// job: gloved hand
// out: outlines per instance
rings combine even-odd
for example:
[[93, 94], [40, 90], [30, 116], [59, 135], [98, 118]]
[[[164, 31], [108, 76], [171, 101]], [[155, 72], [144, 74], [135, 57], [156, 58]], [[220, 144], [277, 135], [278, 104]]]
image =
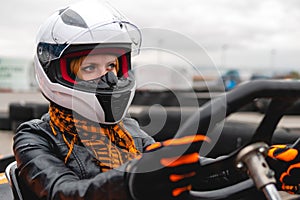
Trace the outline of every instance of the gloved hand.
[[275, 172], [275, 176], [280, 182], [279, 187], [281, 187], [281, 189], [290, 193], [299, 193], [300, 179], [300, 150], [299, 146], [300, 140], [298, 140], [292, 145], [275, 145], [271, 146], [268, 152], [268, 161], [270, 166]]
[[197, 135], [195, 136], [188, 136], [176, 139], [172, 139], [162, 142], [158, 142], [148, 146], [145, 152], [143, 155], [129, 162], [127, 169], [127, 173], [126, 177], [130, 194], [134, 200], [157, 200], [188, 199], [188, 192], [191, 188], [191, 183], [192, 179], [196, 174], [197, 169], [200, 167], [199, 158], [199, 150], [202, 143], [210, 140], [205, 136]]

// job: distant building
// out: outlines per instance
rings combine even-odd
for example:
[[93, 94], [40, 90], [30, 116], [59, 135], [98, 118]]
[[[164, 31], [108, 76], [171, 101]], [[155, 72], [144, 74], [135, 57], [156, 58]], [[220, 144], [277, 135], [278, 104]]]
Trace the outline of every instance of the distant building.
[[37, 90], [37, 86], [35, 77], [34, 68], [32, 60], [27, 59], [15, 58], [0, 58], [0, 91], [28, 91]]

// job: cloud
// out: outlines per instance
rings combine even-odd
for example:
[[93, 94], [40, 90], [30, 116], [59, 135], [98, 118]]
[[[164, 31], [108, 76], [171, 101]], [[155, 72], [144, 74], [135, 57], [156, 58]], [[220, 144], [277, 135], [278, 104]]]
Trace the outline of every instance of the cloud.
[[[238, 0], [179, 0], [168, 1], [154, 0], [150, 1], [128, 0], [110, 0], [111, 4], [118, 8], [127, 17], [142, 28], [150, 27], [165, 28], [185, 35], [206, 48], [209, 54], [213, 57], [217, 64], [221, 62], [222, 47], [225, 43], [228, 47], [226, 50], [228, 64], [239, 66], [246, 65], [247, 62], [254, 66], [268, 65], [270, 50], [275, 49], [279, 52], [277, 55], [278, 64], [294, 66], [298, 65], [299, 60], [293, 57], [300, 49], [300, 27], [298, 24], [300, 20], [300, 2], [296, 0], [289, 0], [285, 1], [279, 0]], [[69, 0], [54, 0], [50, 1], [46, 0], [28, 0], [24, 1], [16, 0], [5, 1], [0, 8], [0, 15], [1, 19], [6, 19], [0, 21], [0, 56], [13, 56], [17, 55], [32, 56], [34, 44], [34, 38], [40, 24], [57, 8], [75, 1]], [[289, 60], [285, 59], [282, 55], [289, 57]]]

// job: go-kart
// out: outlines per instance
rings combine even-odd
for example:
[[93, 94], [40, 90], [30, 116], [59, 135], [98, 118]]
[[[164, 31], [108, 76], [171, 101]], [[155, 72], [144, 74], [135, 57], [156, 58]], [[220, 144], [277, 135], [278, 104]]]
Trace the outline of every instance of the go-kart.
[[[195, 199], [252, 199], [256, 198], [261, 199], [300, 199], [300, 196], [292, 196], [282, 192], [281, 194], [277, 191], [273, 172], [268, 166], [264, 158], [269, 145], [272, 144], [272, 138], [277, 126], [277, 125], [288, 109], [300, 98], [299, 81], [276, 81], [256, 81], [241, 85], [237, 88], [210, 102], [200, 108], [199, 112], [195, 112], [178, 132], [176, 137], [181, 137], [191, 132], [191, 127], [195, 127], [194, 123], [198, 123], [197, 133], [208, 134], [211, 128], [224, 120], [224, 116], [226, 117], [233, 113], [246, 104], [259, 98], [265, 98], [272, 99], [265, 113], [264, 117], [249, 140], [238, 148], [226, 156], [220, 158], [206, 163], [203, 163], [201, 167], [203, 172], [198, 178], [200, 183], [204, 182], [207, 187], [203, 187], [204, 184], [199, 184], [195, 191], [191, 191], [191, 196]], [[220, 188], [220, 183], [214, 184], [214, 180], [221, 176], [231, 179], [226, 187]], [[296, 138], [294, 145], [300, 146], [300, 140]], [[257, 188], [259, 192], [254, 192], [252, 188]], [[247, 195], [241, 195], [244, 191]]]
[[[269, 145], [276, 143], [294, 143], [298, 145], [300, 134], [291, 130], [278, 130], [277, 125], [286, 112], [300, 97], [300, 81], [265, 80], [259, 80], [241, 84], [236, 88], [217, 97], [196, 109], [189, 110], [189, 116], [172, 137], [176, 138], [197, 133], [212, 136], [213, 148], [206, 146], [199, 146], [200, 155], [208, 157], [201, 160], [201, 172], [190, 194], [190, 199], [255, 199], [300, 199], [299, 195], [290, 195], [284, 192], [278, 192], [275, 183], [274, 175], [266, 162], [264, 158]], [[260, 98], [266, 98], [271, 99], [269, 106], [265, 113], [262, 121], [254, 129], [254, 125], [237, 126], [225, 120], [227, 117], [236, 112], [242, 107]], [[6, 175], [10, 181], [1, 185], [10, 187], [5, 187], [6, 193], [1, 191], [0, 194], [1, 199], [12, 199], [14, 195], [16, 200], [23, 196], [21, 191], [16, 188], [18, 184], [14, 173], [15, 165], [6, 165]], [[237, 145], [233, 141], [240, 141], [236, 138], [241, 138], [242, 142]], [[224, 143], [231, 148], [224, 148]], [[222, 137], [224, 135], [229, 136], [230, 139], [226, 138]], [[12, 189], [13, 193], [6, 191]], [[185, 111], [181, 109], [180, 114]], [[132, 117], [139, 118], [133, 114]], [[285, 137], [280, 137], [281, 133]], [[247, 136], [243, 137], [244, 132]], [[221, 144], [222, 147], [218, 149]], [[8, 195], [3, 197], [4, 194]]]

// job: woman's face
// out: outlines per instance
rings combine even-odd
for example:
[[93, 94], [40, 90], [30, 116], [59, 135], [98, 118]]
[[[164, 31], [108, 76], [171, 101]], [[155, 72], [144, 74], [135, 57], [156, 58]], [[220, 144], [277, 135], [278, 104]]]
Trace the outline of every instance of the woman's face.
[[104, 75], [108, 72], [111, 71], [116, 75], [117, 75], [117, 57], [113, 55], [105, 54], [99, 54], [97, 55], [88, 55], [83, 61], [79, 68], [77, 73], [77, 77], [83, 80], [92, 80], [100, 77]]

